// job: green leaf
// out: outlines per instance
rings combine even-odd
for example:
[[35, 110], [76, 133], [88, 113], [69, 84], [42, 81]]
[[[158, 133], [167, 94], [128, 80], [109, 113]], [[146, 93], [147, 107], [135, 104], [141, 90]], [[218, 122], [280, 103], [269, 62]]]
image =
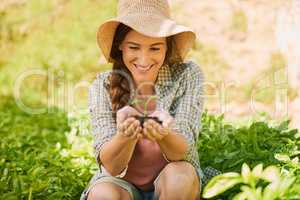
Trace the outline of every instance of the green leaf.
[[252, 175], [257, 178], [261, 178], [263, 170], [263, 164], [258, 164], [260, 165], [255, 166], [253, 170], [252, 171]]
[[241, 175], [243, 179], [243, 182], [249, 184], [251, 181], [251, 171], [249, 167], [245, 162], [242, 166]]
[[269, 184], [265, 189], [263, 193], [263, 199], [266, 200], [272, 200], [278, 198], [279, 194], [278, 196], [279, 192], [278, 190], [279, 186], [279, 182], [273, 182]]
[[205, 198], [210, 198], [218, 195], [238, 184], [242, 182], [242, 180], [241, 176], [237, 173], [233, 172], [229, 172], [213, 177], [211, 180], [204, 189], [203, 196]]
[[245, 194], [247, 200], [261, 200], [262, 198], [262, 189], [261, 187], [257, 188], [251, 188], [247, 186], [242, 186], [241, 189]]
[[269, 166], [263, 171], [262, 175], [262, 179], [263, 179], [270, 182], [279, 182], [280, 180], [280, 172], [278, 168], [274, 166]]
[[288, 128], [288, 126], [290, 122], [290, 120], [286, 120], [282, 122], [281, 123], [277, 128], [282, 131], [283, 130], [287, 130]]
[[295, 177], [291, 177], [287, 176], [289, 177], [285, 177], [280, 181], [279, 190], [279, 197], [284, 197], [289, 191], [289, 190], [295, 182], [297, 178]]
[[280, 154], [276, 154], [274, 155], [275, 159], [276, 159], [283, 162], [287, 162], [290, 161], [290, 157], [288, 155]]
[[236, 194], [232, 200], [247, 200], [247, 193], [243, 192], [238, 193], [237, 196]]
[[299, 164], [299, 157], [296, 157], [291, 160], [293, 164]]

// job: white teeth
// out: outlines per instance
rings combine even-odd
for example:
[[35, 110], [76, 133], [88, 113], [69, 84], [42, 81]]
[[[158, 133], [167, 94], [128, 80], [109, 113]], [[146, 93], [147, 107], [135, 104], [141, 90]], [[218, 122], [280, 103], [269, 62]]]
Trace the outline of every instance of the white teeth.
[[134, 65], [135, 67], [141, 71], [148, 71], [152, 66], [152, 65], [146, 68], [140, 67], [136, 65]]

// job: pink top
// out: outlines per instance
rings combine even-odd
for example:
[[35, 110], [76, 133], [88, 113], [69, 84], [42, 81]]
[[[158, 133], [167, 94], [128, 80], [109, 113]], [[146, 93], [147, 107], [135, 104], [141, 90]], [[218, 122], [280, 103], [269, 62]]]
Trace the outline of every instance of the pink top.
[[141, 138], [137, 143], [132, 157], [130, 161], [125, 175], [123, 179], [133, 184], [140, 189], [144, 191], [148, 191], [154, 189], [153, 181], [168, 162], [165, 158], [160, 149], [160, 147], [157, 143], [145, 138]]

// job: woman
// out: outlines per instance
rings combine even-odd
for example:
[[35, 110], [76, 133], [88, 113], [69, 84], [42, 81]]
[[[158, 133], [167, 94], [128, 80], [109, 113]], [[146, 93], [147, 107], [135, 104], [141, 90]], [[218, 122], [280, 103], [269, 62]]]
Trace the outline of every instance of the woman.
[[[118, 0], [118, 17], [105, 22], [99, 28], [97, 36], [99, 45], [107, 61], [113, 63], [113, 70], [104, 72], [98, 74], [90, 89], [89, 104], [94, 138], [95, 156], [100, 169], [91, 180], [89, 185], [80, 198], [89, 200], [102, 199], [140, 200], [147, 199], [199, 199], [202, 184], [206, 177], [201, 170], [195, 143], [200, 130], [200, 123], [203, 101], [203, 75], [198, 65], [191, 61], [187, 63], [183, 61], [189, 49], [194, 43], [196, 36], [191, 29], [177, 24], [170, 17], [169, 6], [167, 0]], [[135, 117], [142, 116], [144, 113], [159, 120], [149, 119], [142, 123]]]

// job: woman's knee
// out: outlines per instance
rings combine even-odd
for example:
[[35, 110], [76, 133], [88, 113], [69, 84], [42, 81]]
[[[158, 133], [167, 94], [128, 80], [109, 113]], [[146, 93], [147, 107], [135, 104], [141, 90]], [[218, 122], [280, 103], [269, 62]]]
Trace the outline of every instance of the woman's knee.
[[127, 200], [131, 200], [129, 193], [120, 187], [112, 183], [104, 182], [100, 183], [99, 183], [92, 187], [88, 195], [88, 200]]
[[182, 161], [178, 162], [169, 163], [164, 169], [160, 177], [157, 181], [156, 189], [158, 193], [159, 193], [166, 198], [161, 198], [163, 199], [167, 199], [171, 196], [177, 199], [186, 199], [187, 196], [192, 197], [191, 199], [196, 199], [193, 197], [199, 193], [199, 187], [200, 189], [199, 180], [197, 174], [194, 167], [189, 163]]
[[195, 182], [198, 177], [195, 169], [191, 164], [185, 161], [179, 161], [177, 162], [172, 162], [167, 165], [163, 172], [164, 177], [166, 182], [171, 183], [177, 184], [178, 186], [178, 183], [182, 183], [184, 185], [188, 183], [190, 183]]

